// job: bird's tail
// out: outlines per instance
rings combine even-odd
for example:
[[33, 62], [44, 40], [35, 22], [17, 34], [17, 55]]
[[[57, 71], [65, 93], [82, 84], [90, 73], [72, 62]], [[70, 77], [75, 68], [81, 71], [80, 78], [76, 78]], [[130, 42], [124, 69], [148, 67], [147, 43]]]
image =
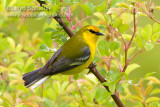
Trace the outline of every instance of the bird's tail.
[[33, 71], [25, 74], [23, 75], [22, 79], [25, 81], [24, 84], [27, 88], [31, 86], [32, 86], [33, 89], [40, 85], [47, 80], [50, 76], [46, 76], [40, 73], [40, 70], [43, 68], [39, 68], [39, 69]]

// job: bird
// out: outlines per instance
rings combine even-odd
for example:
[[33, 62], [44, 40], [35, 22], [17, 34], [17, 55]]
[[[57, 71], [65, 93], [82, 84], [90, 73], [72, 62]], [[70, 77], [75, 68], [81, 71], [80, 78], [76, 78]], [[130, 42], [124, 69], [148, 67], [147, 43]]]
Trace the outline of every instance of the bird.
[[38, 86], [44, 82], [49, 78], [54, 75], [58, 74], [67, 75], [73, 75], [79, 73], [88, 67], [91, 63], [93, 61], [96, 49], [96, 45], [98, 40], [98, 37], [103, 35], [98, 27], [92, 25], [89, 25], [82, 27], [78, 32], [64, 43], [53, 55], [44, 66], [40, 68], [30, 72], [23, 74], [22, 78], [24, 81], [24, 85], [28, 88], [32, 86], [33, 90], [34, 89]]

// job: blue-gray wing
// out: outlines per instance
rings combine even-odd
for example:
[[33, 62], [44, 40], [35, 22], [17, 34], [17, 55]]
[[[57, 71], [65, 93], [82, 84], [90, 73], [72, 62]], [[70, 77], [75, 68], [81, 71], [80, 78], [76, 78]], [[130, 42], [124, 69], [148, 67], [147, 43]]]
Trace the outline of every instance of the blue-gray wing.
[[62, 57], [57, 61], [54, 63], [49, 63], [47, 64], [48, 68], [44, 70], [46, 71], [42, 72], [44, 75], [51, 75], [59, 73], [64, 72], [71, 69], [76, 67], [80, 65], [85, 63], [90, 57], [91, 52], [90, 51], [89, 47], [87, 46], [84, 47], [80, 50], [81, 54], [80, 52], [79, 56], [74, 56], [74, 58], [70, 59], [63, 57]]
[[49, 68], [49, 66], [53, 64], [53, 62], [54, 64], [56, 60], [61, 53], [62, 51], [61, 47], [60, 49], [55, 52], [54, 54], [49, 60], [42, 68], [40, 72], [43, 73]]

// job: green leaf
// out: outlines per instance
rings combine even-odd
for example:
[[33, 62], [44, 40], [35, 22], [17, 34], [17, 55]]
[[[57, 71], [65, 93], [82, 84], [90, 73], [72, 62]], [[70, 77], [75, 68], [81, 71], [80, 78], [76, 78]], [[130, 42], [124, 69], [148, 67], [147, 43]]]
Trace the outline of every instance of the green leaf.
[[[53, 5], [52, 4], [51, 9], [52, 14], [56, 12], [59, 13], [57, 11], [61, 10], [60, 9], [60, 6], [58, 5]], [[49, 19], [48, 22], [50, 23]], [[46, 19], [46, 21], [47, 21], [47, 20]]]
[[101, 59], [101, 58], [95, 55], [93, 62], [96, 63], [100, 61]]
[[147, 96], [149, 94], [153, 87], [152, 85], [148, 85], [147, 89], [145, 91], [145, 96]]
[[127, 81], [128, 79], [128, 74], [126, 73], [124, 73], [124, 76]]
[[153, 50], [154, 44], [150, 42], [150, 43], [145, 42], [144, 45], [145, 49], [148, 51], [150, 51], [152, 48]]
[[98, 46], [98, 50], [101, 55], [101, 56], [105, 56], [105, 55], [109, 56], [109, 51], [108, 53], [109, 47], [109, 43], [107, 41], [103, 40], [101, 40], [100, 42], [99, 40]]
[[141, 37], [139, 36], [141, 35], [136, 35], [135, 38], [136, 43], [138, 48], [141, 49], [143, 49], [143, 42]]
[[110, 17], [108, 14], [105, 14], [104, 16], [106, 23], [109, 23], [110, 25], [110, 19], [109, 21]]
[[152, 76], [148, 76], [150, 77], [147, 77], [147, 81], [148, 79], [151, 83], [158, 84], [160, 85], [160, 80], [156, 77]]
[[0, 39], [3, 37], [4, 33], [0, 32]]
[[124, 88], [123, 88], [122, 84], [119, 84], [117, 88], [119, 92], [120, 93], [124, 92]]
[[122, 78], [124, 74], [124, 72], [120, 72], [122, 73], [119, 73], [117, 77], [115, 82], [119, 82]]
[[107, 86], [109, 85], [109, 82], [105, 82], [101, 83], [102, 85]]
[[27, 57], [29, 55], [25, 52], [18, 52], [14, 57], [14, 59], [17, 59]]
[[31, 67], [33, 64], [34, 60], [30, 57], [31, 58], [28, 58], [24, 67], [24, 71], [31, 70], [32, 70]]
[[[54, 89], [52, 88], [47, 88], [46, 92], [47, 90], [47, 96], [53, 100], [56, 100], [58, 96], [56, 95], [58, 95]], [[51, 93], [52, 93], [52, 94], [51, 95]], [[53, 95], [54, 95], [54, 96], [53, 97]]]
[[123, 7], [127, 9], [131, 10], [131, 8], [129, 4], [125, 3], [117, 3], [116, 6]]
[[147, 103], [156, 102], [160, 101], [160, 98], [158, 97], [151, 97], [147, 98], [145, 102]]
[[48, 52], [41, 51], [37, 52], [36, 54], [34, 54], [32, 58], [34, 59], [40, 57], [45, 57]]
[[90, 16], [91, 15], [93, 14], [94, 10], [94, 5], [93, 4], [89, 2], [85, 2], [85, 3], [81, 5], [82, 8], [85, 14]]
[[152, 26], [149, 24], [147, 24], [142, 30], [141, 28], [141, 32], [140, 32], [143, 39], [144, 37], [145, 41], [151, 40], [152, 32]]
[[46, 21], [48, 25], [51, 24], [52, 21], [50, 17], [48, 17], [47, 16]]
[[120, 46], [120, 44], [118, 42], [114, 41], [110, 43], [110, 50], [113, 51], [117, 50]]
[[[53, 5], [53, 1], [55, 0], [46, 0], [52, 5]], [[43, 1], [45, 0], [41, 0], [39, 1]]]
[[55, 29], [51, 28], [47, 28], [43, 31], [46, 32], [57, 32]]
[[[24, 107], [24, 103], [19, 103], [21, 104], [18, 104], [14, 107]], [[0, 107], [1, 107], [1, 106], [0, 105]]]
[[8, 48], [9, 47], [9, 43], [7, 39], [8, 38], [0, 38], [0, 51], [2, 51]]
[[95, 97], [97, 100], [104, 100], [104, 99], [109, 97], [109, 96], [112, 94], [105, 89], [103, 88], [98, 88], [96, 92]]
[[147, 73], [144, 78], [146, 78], [156, 73], [157, 72], [150, 72], [152, 73]]
[[40, 97], [36, 95], [33, 95], [24, 100], [27, 101], [31, 102], [34, 101], [43, 102], [44, 100]]
[[160, 10], [160, 6], [155, 6], [154, 9]]
[[15, 87], [17, 88], [15, 89], [22, 90], [27, 93], [28, 91], [28, 90], [23, 84], [19, 84]]
[[19, 44], [17, 45], [15, 50], [17, 51], [15, 52], [20, 52], [21, 51], [23, 47], [22, 44]]
[[115, 91], [116, 86], [116, 82], [115, 81], [111, 81], [113, 82], [110, 82], [108, 86], [109, 86], [109, 91], [110, 89], [111, 93], [114, 93]]
[[129, 27], [130, 26], [126, 24], [122, 24], [118, 26], [118, 30], [120, 33], [124, 33]]
[[103, 3], [95, 7], [96, 11], [101, 12], [106, 8], [106, 2], [103, 2]]
[[55, 82], [53, 84], [54, 89], [56, 90], [57, 94], [60, 94], [62, 90], [61, 91], [61, 86], [59, 81]]
[[136, 93], [142, 96], [143, 94], [143, 93], [139, 87], [137, 86], [139, 85], [132, 85], [133, 89], [137, 92]]
[[129, 98], [135, 101], [138, 101], [143, 102], [143, 98], [141, 96], [135, 95], [130, 95]]
[[123, 24], [125, 24], [130, 25], [133, 21], [133, 15], [131, 13], [125, 12], [120, 15], [120, 19], [121, 19]]
[[[122, 34], [122, 37], [126, 40], [131, 40], [132, 35], [126, 34]], [[121, 38], [120, 36], [119, 38]]]
[[13, 50], [15, 49], [15, 41], [10, 37], [7, 38], [10, 45]]
[[126, 74], [128, 74], [132, 71], [135, 70], [135, 69], [140, 67], [141, 66], [135, 63], [132, 64], [128, 65], [127, 69], [126, 70]]
[[151, 95], [155, 94], [156, 95], [160, 93], [160, 88], [155, 88], [157, 89], [153, 89], [153, 91], [149, 94]]
[[128, 50], [128, 54], [127, 52], [128, 56], [129, 57], [133, 55], [134, 52], [135, 54], [135, 51], [136, 47], [130, 47]]
[[11, 93], [6, 92], [5, 94], [4, 92], [2, 99], [3, 99], [8, 102], [12, 107], [14, 103], [13, 98], [10, 94]]
[[160, 36], [160, 32], [158, 33], [156, 33], [152, 35], [152, 42], [154, 43], [158, 41], [156, 40], [158, 40]]
[[100, 20], [105, 21], [105, 18], [103, 14], [99, 12], [94, 12], [94, 15], [100, 19]]
[[156, 23], [154, 23], [153, 28], [153, 33], [155, 33], [160, 32], [160, 24]]
[[81, 4], [82, 3], [74, 3], [71, 7], [71, 11], [73, 11], [78, 8]]
[[115, 28], [119, 26], [122, 22], [122, 20], [118, 18], [115, 18], [113, 23], [112, 24], [113, 27]]
[[42, 44], [41, 46], [40, 44], [39, 50], [42, 51], [49, 51], [50, 50], [46, 44]]
[[100, 68], [100, 73], [105, 77], [107, 74], [105, 69], [103, 67], [101, 70]]
[[62, 92], [64, 92], [67, 87], [69, 83], [70, 82], [67, 81], [63, 82], [62, 87]]
[[111, 3], [110, 7], [112, 8], [114, 6], [118, 3], [120, 2], [124, 2], [126, 0], [112, 0]]
[[0, 66], [0, 73], [2, 73], [8, 70], [8, 68], [3, 66]]

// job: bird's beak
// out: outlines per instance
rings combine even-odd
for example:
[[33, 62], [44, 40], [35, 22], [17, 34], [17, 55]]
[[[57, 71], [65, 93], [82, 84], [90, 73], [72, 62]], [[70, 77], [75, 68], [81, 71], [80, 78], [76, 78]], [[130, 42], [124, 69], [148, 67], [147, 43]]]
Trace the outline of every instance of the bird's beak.
[[99, 33], [101, 32], [96, 32], [96, 35], [101, 36], [105, 35], [101, 33]]

